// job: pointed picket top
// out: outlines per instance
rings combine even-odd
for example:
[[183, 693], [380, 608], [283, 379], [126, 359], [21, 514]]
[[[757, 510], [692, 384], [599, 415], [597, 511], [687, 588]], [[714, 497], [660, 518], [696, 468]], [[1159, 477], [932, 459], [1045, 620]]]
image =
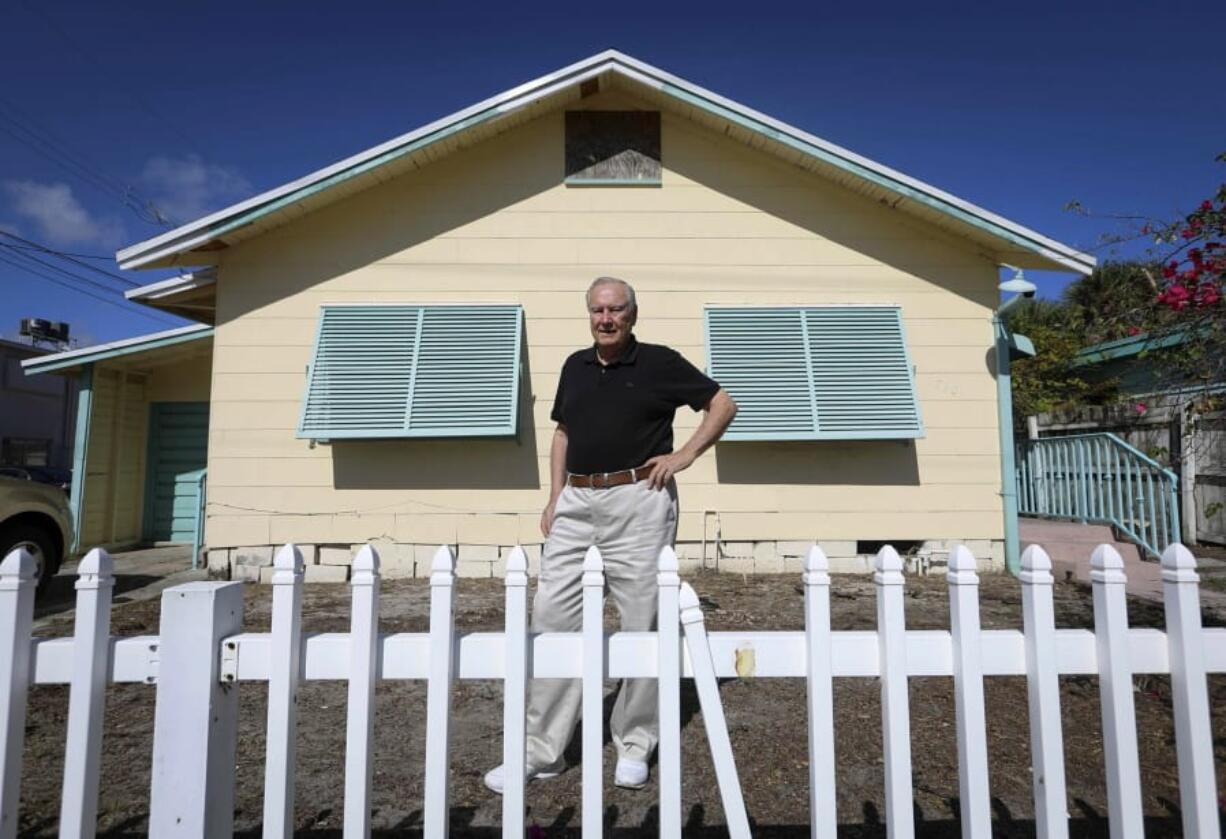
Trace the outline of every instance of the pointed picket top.
[[287, 543], [279, 549], [274, 558], [274, 570], [271, 582], [275, 585], [281, 585], [292, 584], [297, 580], [301, 579], [304, 573], [305, 565], [302, 553], [294, 543]]
[[819, 545], [815, 543], [809, 548], [804, 561], [804, 571], [802, 577], [804, 583], [814, 585], [830, 584], [828, 557]]
[[679, 561], [676, 553], [673, 547], [667, 545], [661, 549], [658, 559], [658, 572], [663, 573], [679, 573]]
[[1044, 583], [1049, 583], [1053, 582], [1051, 574], [1052, 564], [1050, 558], [1044, 549], [1038, 545], [1029, 545], [1021, 555], [1021, 565], [1022, 573], [1020, 577], [1023, 582]]
[[0, 563], [0, 584], [7, 588], [12, 588], [34, 579], [37, 568], [36, 560], [25, 548], [19, 547], [9, 552]]
[[1104, 543], [1095, 548], [1091, 557], [1091, 582], [1114, 583], [1126, 584], [1126, 576], [1124, 572], [1124, 562], [1120, 554], [1112, 545]]
[[948, 584], [953, 585], [978, 585], [977, 561], [972, 552], [964, 544], [956, 544], [950, 553], [948, 561]]
[[372, 545], [367, 544], [362, 546], [355, 557], [351, 566], [351, 586], [364, 585], [373, 585], [378, 576], [380, 565], [378, 554]]
[[521, 546], [515, 545], [506, 557], [505, 580], [505, 586], [527, 586], [527, 579], [528, 562], [526, 553]]
[[107, 551], [101, 548], [94, 548], [87, 553], [78, 564], [75, 588], [79, 590], [107, 587], [113, 584], [113, 560]]
[[584, 572], [603, 572], [604, 566], [603, 560], [599, 549], [593, 545], [588, 548], [585, 554], [583, 565]]
[[680, 587], [679, 596], [680, 618], [683, 625], [701, 622], [703, 618], [698, 595], [689, 583], [682, 583]]
[[1172, 543], [1163, 553], [1161, 558], [1162, 574], [1162, 579], [1167, 582], [1178, 583], [1199, 583], [1199, 576], [1196, 572], [1197, 564], [1195, 557], [1185, 546], [1179, 543]]
[[885, 545], [877, 552], [875, 564], [874, 582], [880, 585], [903, 585], [904, 582], [902, 572], [903, 563], [901, 558], [892, 545]]
[[432, 559], [431, 572], [431, 585], [452, 585], [454, 576], [455, 558], [450, 546], [441, 544]]

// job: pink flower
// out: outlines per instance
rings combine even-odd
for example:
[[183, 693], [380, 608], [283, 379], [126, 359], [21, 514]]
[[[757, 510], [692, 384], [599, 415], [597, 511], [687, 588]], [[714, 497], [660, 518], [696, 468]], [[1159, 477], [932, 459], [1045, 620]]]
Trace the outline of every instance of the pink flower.
[[1145, 414], [1148, 410], [1146, 404], [1137, 402], [1134, 406], [1135, 411], [1140, 415]]
[[1135, 336], [1141, 334], [1142, 330], [1137, 326], [1134, 325], [1129, 327], [1127, 331], [1129, 336]]

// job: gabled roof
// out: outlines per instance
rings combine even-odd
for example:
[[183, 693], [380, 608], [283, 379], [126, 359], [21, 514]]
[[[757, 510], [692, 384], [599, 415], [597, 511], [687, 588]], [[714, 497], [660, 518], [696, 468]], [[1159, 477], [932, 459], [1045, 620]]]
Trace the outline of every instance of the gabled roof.
[[76, 369], [88, 364], [109, 359], [139, 354], [158, 349], [211, 338], [214, 333], [213, 327], [205, 324], [193, 324], [187, 326], [74, 350], [23, 360], [21, 365], [26, 375]]
[[309, 211], [413, 169], [455, 149], [495, 135], [590, 93], [593, 88], [619, 87], [633, 91], [665, 107], [870, 196], [978, 242], [1001, 261], [1019, 266], [1090, 273], [1095, 264], [1095, 258], [943, 191], [614, 50], [609, 50], [514, 88], [313, 173], [116, 253], [122, 269], [217, 263], [217, 252]]

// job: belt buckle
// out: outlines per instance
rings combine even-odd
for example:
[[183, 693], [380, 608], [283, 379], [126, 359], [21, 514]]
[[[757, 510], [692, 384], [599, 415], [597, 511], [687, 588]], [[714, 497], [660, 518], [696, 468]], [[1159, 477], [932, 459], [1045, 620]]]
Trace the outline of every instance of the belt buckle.
[[[609, 473], [607, 472], [600, 473], [599, 477], [593, 475], [593, 486], [603, 489], [609, 487]], [[597, 487], [597, 480], [599, 480], [599, 484]]]

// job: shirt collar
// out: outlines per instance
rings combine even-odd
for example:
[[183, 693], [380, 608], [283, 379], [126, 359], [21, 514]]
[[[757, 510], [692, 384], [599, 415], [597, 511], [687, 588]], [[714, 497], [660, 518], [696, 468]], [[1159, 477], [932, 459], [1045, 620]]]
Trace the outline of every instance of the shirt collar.
[[[610, 367], [622, 365], [631, 365], [635, 363], [639, 347], [637, 340], [632, 333], [625, 352], [606, 366]], [[584, 360], [588, 364], [598, 364], [597, 351], [596, 346], [594, 343], [589, 349], [585, 351]]]

